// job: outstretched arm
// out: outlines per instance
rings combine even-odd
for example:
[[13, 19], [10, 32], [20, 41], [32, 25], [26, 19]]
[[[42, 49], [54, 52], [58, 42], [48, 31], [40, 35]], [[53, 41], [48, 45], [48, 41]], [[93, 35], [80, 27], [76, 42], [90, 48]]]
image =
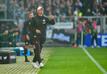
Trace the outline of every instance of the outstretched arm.
[[55, 23], [55, 16], [51, 15], [47, 18], [48, 25], [49, 24], [54, 25]]

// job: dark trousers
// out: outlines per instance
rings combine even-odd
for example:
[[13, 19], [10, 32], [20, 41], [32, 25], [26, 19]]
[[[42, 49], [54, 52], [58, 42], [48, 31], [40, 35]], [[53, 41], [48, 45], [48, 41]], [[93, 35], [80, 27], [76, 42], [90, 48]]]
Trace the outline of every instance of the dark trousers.
[[27, 55], [27, 49], [28, 48], [24, 47], [24, 51], [25, 61], [28, 60]]
[[94, 45], [94, 39], [96, 42], [96, 46], [97, 44], [97, 36], [92, 36], [91, 43], [91, 45]]
[[76, 40], [77, 44], [77, 45], [81, 45], [81, 33], [77, 33], [77, 42]]
[[33, 38], [34, 51], [34, 55], [33, 62], [37, 62], [37, 60], [40, 64], [42, 62], [41, 53], [43, 46], [44, 41], [45, 43], [45, 39], [40, 37], [35, 37], [37, 38]]
[[[25, 61], [27, 62], [28, 60], [27, 56], [28, 46], [28, 41], [25, 41], [25, 46], [23, 46], [24, 50]], [[27, 43], [27, 44], [26, 45], [26, 43]]]

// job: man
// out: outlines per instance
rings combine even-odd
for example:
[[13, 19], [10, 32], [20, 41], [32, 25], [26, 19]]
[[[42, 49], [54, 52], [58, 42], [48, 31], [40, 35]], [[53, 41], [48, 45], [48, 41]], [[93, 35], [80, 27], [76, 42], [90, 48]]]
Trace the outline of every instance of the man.
[[81, 35], [83, 28], [83, 24], [81, 20], [78, 20], [77, 33], [77, 44], [78, 46], [81, 45]]
[[[91, 44], [93, 49], [95, 45], [96, 46], [98, 44], [97, 37], [97, 33], [98, 35], [97, 31], [97, 27], [96, 29], [97, 25], [95, 20], [94, 20], [90, 23], [93, 25], [90, 26], [92, 38], [91, 39]], [[96, 44], [94, 44], [95, 41]]]
[[44, 12], [42, 11], [44, 10], [42, 6], [38, 6], [38, 7], [36, 11], [36, 16], [32, 18], [32, 23], [30, 27], [29, 26], [30, 34], [30, 38], [31, 42], [34, 46], [34, 54], [33, 63], [32, 64], [34, 68], [40, 68], [44, 66], [43, 62], [42, 64], [42, 59], [40, 53], [41, 55], [41, 51], [43, 47], [43, 45], [46, 39], [46, 29], [47, 25], [51, 24], [54, 25], [55, 23], [54, 18], [55, 17], [51, 15], [49, 18], [43, 15]]
[[30, 33], [29, 28], [31, 25], [32, 21], [33, 13], [29, 11], [27, 15], [27, 19], [24, 23], [23, 32], [23, 39], [25, 43], [25, 46], [23, 46], [24, 50], [25, 62], [29, 62], [28, 58], [27, 57], [27, 51], [29, 43], [30, 38], [29, 37]]

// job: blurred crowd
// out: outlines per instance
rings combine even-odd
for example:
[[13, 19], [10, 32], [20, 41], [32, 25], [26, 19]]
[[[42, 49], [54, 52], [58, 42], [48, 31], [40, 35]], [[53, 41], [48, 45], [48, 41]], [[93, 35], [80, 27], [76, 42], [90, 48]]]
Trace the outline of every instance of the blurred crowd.
[[90, 35], [98, 37], [97, 36], [97, 34], [101, 33], [101, 27], [100, 23], [98, 23], [99, 20], [94, 18], [89, 20], [87, 19], [80, 18], [77, 23], [78, 24], [76, 29], [77, 31], [77, 42], [76, 40], [77, 44], [77, 45], [81, 45], [81, 40], [82, 34], [83, 32], [83, 45], [85, 40], [84, 36], [88, 34], [92, 34]]
[[0, 47], [9, 47], [16, 46], [16, 44], [19, 40], [19, 36], [20, 34], [18, 26], [15, 25], [13, 21], [0, 21]]
[[[20, 41], [20, 36], [23, 28], [23, 24], [27, 18], [27, 14], [30, 12], [34, 14], [32, 15], [35, 15], [37, 6], [40, 5], [42, 5], [44, 8], [44, 14], [48, 16], [49, 15], [53, 15], [59, 17], [60, 17], [60, 21], [64, 21], [63, 22], [71, 20], [73, 20], [66, 17], [80, 16], [106, 16], [107, 14], [107, 0], [7, 0], [6, 4], [7, 8], [7, 18], [9, 19], [13, 19], [15, 20], [14, 25], [10, 26], [12, 24], [11, 22], [9, 26], [8, 23], [6, 28], [6, 24], [4, 29], [3, 24], [0, 23], [0, 38], [1, 40], [0, 41], [3, 41], [2, 38], [3, 38], [7, 37], [6, 35], [8, 35], [7, 42], [8, 41], [9, 41], [8, 44], [13, 44], [10, 42], [15, 42], [14, 40], [12, 41], [11, 39], [13, 36], [16, 41]], [[77, 29], [78, 33], [80, 33], [78, 32], [84, 29], [80, 27], [83, 27], [83, 23], [87, 21], [88, 23], [87, 19], [83, 21], [82, 26], [81, 26], [81, 22], [80, 20], [76, 20], [79, 22], [73, 24], [77, 24], [78, 26], [77, 25], [78, 31]], [[11, 31], [13, 32], [8, 31], [13, 27], [15, 27], [15, 30]], [[89, 30], [87, 26], [87, 25], [85, 26], [86, 31], [85, 32]], [[98, 24], [98, 25], [102, 25], [100, 24], [99, 24], [99, 20], [96, 20], [96, 21]], [[4, 39], [5, 42], [6, 39]], [[75, 22], [75, 17], [74, 20]], [[81, 34], [77, 34], [79, 35]], [[5, 37], [3, 37], [4, 35]], [[66, 18], [66, 21], [65, 19]]]
[[[44, 11], [45, 15], [53, 15], [58, 17], [62, 17], [60, 18], [62, 21], [66, 21], [63, 19], [69, 17], [74, 16], [76, 16], [74, 15], [79, 16], [100, 16], [104, 15], [103, 16], [107, 15], [107, 0], [84, 0], [86, 1], [82, 0], [7, 0], [8, 2], [7, 7], [8, 5], [8, 18], [9, 18], [13, 19], [12, 18], [16, 20], [16, 24], [23, 24], [23, 23], [26, 19], [26, 15], [29, 11], [33, 13], [35, 16], [37, 6], [40, 5], [42, 5], [44, 7]], [[20, 25], [20, 29], [22, 29], [23, 25]], [[58, 22], [58, 19], [57, 20]]]
[[78, 13], [81, 13], [81, 15], [86, 16], [101, 15], [107, 15], [107, 1], [105, 0], [84, 0], [86, 1], [82, 0], [9, 0], [9, 2], [8, 7], [9, 5], [8, 13], [10, 14], [9, 17], [12, 17], [17, 19], [19, 18], [24, 19], [25, 17], [26, 12], [29, 11], [35, 12], [35, 10], [38, 5], [42, 5], [44, 8], [45, 13], [46, 15], [50, 15], [52, 14], [58, 16], [72, 16]]

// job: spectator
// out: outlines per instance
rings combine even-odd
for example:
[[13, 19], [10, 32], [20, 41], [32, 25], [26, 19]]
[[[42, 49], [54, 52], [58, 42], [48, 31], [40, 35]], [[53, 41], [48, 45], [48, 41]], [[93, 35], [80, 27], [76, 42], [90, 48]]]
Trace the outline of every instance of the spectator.
[[80, 20], [78, 20], [77, 33], [77, 44], [78, 46], [81, 45], [81, 35], [83, 28], [83, 22]]
[[102, 0], [102, 4], [105, 10], [105, 14], [107, 15], [107, 0]]
[[92, 48], [96, 47], [98, 43], [97, 36], [98, 32], [97, 31], [97, 24], [95, 20], [93, 20], [92, 23], [91, 28], [90, 26], [91, 31], [92, 39], [91, 37], [91, 42]]

